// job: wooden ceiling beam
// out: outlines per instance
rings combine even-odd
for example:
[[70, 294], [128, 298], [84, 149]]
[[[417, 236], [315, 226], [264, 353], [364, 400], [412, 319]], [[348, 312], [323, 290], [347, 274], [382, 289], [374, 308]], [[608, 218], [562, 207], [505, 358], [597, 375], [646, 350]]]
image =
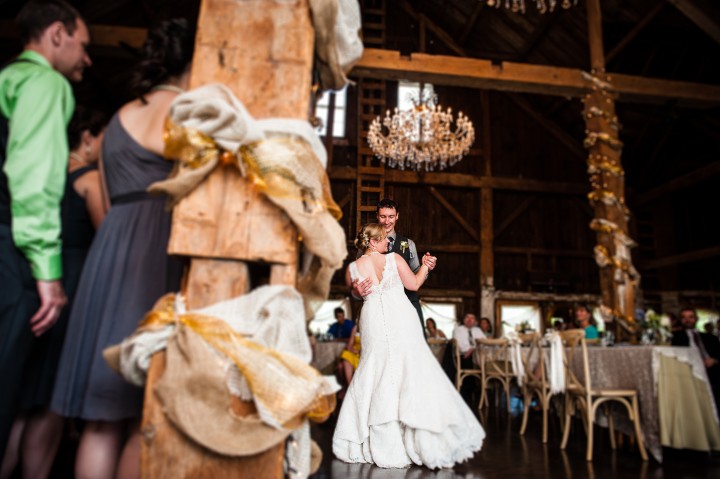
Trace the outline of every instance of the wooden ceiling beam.
[[720, 11], [716, 5], [706, 0], [666, 0], [672, 4], [683, 14], [717, 42], [720, 43]]
[[[583, 183], [577, 183], [557, 182], [527, 179], [496, 177], [480, 177], [468, 174], [444, 172], [419, 172], [401, 170], [385, 169], [385, 184], [414, 184], [438, 186], [449, 186], [459, 188], [469, 188], [473, 189], [486, 188], [502, 190], [557, 194], [576, 196], [586, 195], [590, 190], [590, 185]], [[329, 173], [329, 178], [334, 181], [354, 181], [357, 173], [356, 169], [349, 167], [333, 167]]]
[[665, 6], [664, 2], [658, 2], [628, 33], [625, 37], [618, 42], [606, 56], [605, 60], [607, 64], [618, 55], [639, 33], [643, 31]]
[[520, 61], [528, 57], [534, 49], [550, 27], [551, 27], [558, 17], [557, 13], [555, 12], [549, 12], [544, 15], [535, 27], [530, 36], [520, 50], [520, 51], [516, 58]]
[[669, 256], [643, 262], [639, 262], [638, 266], [641, 270], [656, 269], [675, 266], [686, 263], [699, 261], [717, 257], [720, 256], [720, 245], [711, 247]]
[[458, 43], [461, 45], [465, 43], [472, 32], [477, 21], [479, 15], [485, 5], [485, 3], [478, 1], [475, 5], [471, 14], [467, 21], [463, 30], [459, 36]]
[[419, 22], [426, 28], [436, 35], [440, 41], [460, 56], [466, 56], [466, 55], [462, 47], [456, 43], [454, 39], [446, 32], [442, 28], [438, 27], [435, 23], [423, 14], [416, 11], [408, 0], [398, 0], [398, 4], [410, 17]]
[[652, 189], [646, 192], [637, 195], [634, 203], [639, 206], [660, 198], [672, 192], [693, 186], [700, 182], [705, 181], [719, 174], [720, 174], [720, 162], [716, 161], [682, 176], [676, 178], [661, 186]]
[[494, 62], [487, 60], [424, 54], [413, 54], [409, 56], [402, 56], [396, 51], [373, 49], [365, 49], [362, 57], [352, 70], [352, 76], [375, 78], [385, 80], [399, 80], [403, 79], [428, 82], [439, 85], [455, 86], [494, 90], [512, 91], [577, 97], [586, 92], [587, 86], [580, 70], [566, 68], [503, 62]]
[[502, 234], [524, 211], [528, 209], [531, 204], [538, 198], [538, 195], [532, 195], [527, 198], [516, 207], [510, 214], [506, 216], [501, 224], [495, 229], [494, 234], [496, 240]]
[[[147, 36], [147, 29], [145, 28], [102, 25], [91, 25], [88, 26], [91, 39], [91, 46], [106, 46], [117, 47], [123, 44], [136, 48], [141, 48]], [[19, 39], [19, 32], [14, 22], [10, 20], [0, 21], [0, 39]]]
[[[362, 57], [352, 70], [352, 76], [389, 80], [406, 80], [428, 82], [432, 84], [483, 89], [576, 97], [584, 95], [591, 88], [582, 70], [511, 62], [493, 62], [489, 60], [438, 55], [420, 54], [402, 55], [396, 51], [376, 49], [365, 49]], [[665, 101], [672, 99], [692, 105], [709, 105], [720, 104], [720, 86], [679, 81], [649, 78], [620, 74], [610, 74], [610, 81], [620, 101]]]
[[544, 129], [569, 149], [575, 155], [584, 162], [588, 154], [582, 145], [580, 140], [567, 133], [564, 129], [559, 126], [551, 119], [539, 111], [523, 97], [516, 93], [508, 93], [506, 96], [515, 104], [529, 115]]
[[428, 189], [432, 195], [463, 228], [471, 237], [477, 241], [481, 240], [476, 229], [471, 226], [465, 219], [462, 214], [458, 212], [448, 200], [433, 186], [429, 186]]

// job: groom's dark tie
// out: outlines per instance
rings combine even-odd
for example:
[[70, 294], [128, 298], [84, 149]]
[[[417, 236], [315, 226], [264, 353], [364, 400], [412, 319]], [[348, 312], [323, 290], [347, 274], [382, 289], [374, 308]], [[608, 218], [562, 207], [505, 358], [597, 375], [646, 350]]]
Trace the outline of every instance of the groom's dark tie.
[[394, 240], [392, 237], [388, 237], [389, 241], [388, 246], [388, 252], [391, 252], [393, 250]]

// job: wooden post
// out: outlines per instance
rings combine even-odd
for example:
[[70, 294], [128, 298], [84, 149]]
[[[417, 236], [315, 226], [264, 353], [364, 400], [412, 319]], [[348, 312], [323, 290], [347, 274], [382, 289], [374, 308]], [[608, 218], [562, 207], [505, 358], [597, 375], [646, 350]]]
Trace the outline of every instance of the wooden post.
[[[624, 202], [625, 194], [624, 174], [621, 162], [622, 143], [618, 139], [619, 122], [616, 115], [614, 98], [609, 89], [611, 77], [605, 73], [605, 64], [603, 48], [600, 0], [586, 0], [587, 11], [592, 80], [591, 91], [584, 98], [585, 108], [583, 112], [586, 128], [585, 146], [589, 151], [588, 164], [592, 186], [591, 201], [596, 215], [592, 225], [597, 234], [596, 257], [603, 257], [608, 264], [600, 267], [601, 304], [610, 310], [614, 316], [633, 323], [637, 281], [628, 251], [625, 259], [620, 249], [625, 247], [617, 241], [621, 238], [628, 238], [628, 222], [629, 212]], [[618, 339], [627, 334], [617, 322], [615, 328]]]
[[[495, 316], [494, 293], [494, 236], [493, 213], [493, 192], [491, 187], [483, 187], [480, 191], [480, 253], [479, 257], [480, 263], [480, 293], [478, 297], [478, 304], [481, 317], [488, 317], [494, 324]], [[483, 176], [487, 178], [492, 177], [492, 158], [489, 92], [483, 91], [480, 96], [483, 110], [482, 129]], [[495, 324], [493, 330], [500, 331], [499, 325]]]
[[[279, 117], [306, 119], [309, 109], [314, 36], [307, 0], [292, 2], [277, 2], [265, 0], [202, 0], [190, 84], [192, 88], [217, 81], [228, 86], [256, 118]], [[252, 189], [233, 166], [220, 166], [196, 190], [178, 204], [174, 211], [169, 253], [191, 256], [185, 290], [188, 309], [195, 309], [245, 293], [254, 286], [248, 274], [248, 261], [270, 263], [270, 284], [295, 284], [298, 255], [298, 234], [288, 217], [267, 199]], [[146, 387], [141, 462], [143, 478], [282, 478], [283, 444], [255, 456], [239, 458], [223, 457], [209, 451], [189, 440], [168, 423], [154, 395], [154, 385], [164, 370], [164, 353], [153, 356]], [[231, 408], [235, 414], [244, 415], [254, 412], [254, 405], [235, 398]], [[237, 438], [243, 442], [253, 438]]]

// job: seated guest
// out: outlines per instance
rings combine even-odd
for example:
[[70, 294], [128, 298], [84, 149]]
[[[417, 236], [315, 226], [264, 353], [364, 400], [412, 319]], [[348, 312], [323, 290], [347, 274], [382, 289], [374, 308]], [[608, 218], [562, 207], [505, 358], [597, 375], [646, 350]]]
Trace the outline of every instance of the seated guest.
[[490, 319], [486, 317], [482, 317], [480, 320], [479, 325], [480, 328], [486, 337], [491, 337], [492, 335], [492, 327]]
[[675, 314], [671, 312], [670, 313], [666, 313], [670, 321], [671, 329], [671, 333], [674, 335], [679, 332], [683, 332], [684, 330], [683, 326], [676, 314]]
[[352, 330], [345, 349], [342, 352], [340, 358], [340, 368], [344, 376], [346, 386], [350, 384], [355, 370], [356, 370], [359, 364], [361, 344], [359, 329], [356, 324], [352, 329]]
[[575, 309], [575, 320], [579, 328], [585, 330], [585, 338], [589, 340], [600, 338], [596, 327], [593, 323], [591, 310], [585, 305], [578, 305]]
[[463, 323], [455, 328], [453, 335], [461, 354], [461, 368], [473, 368], [472, 355], [475, 349], [475, 344], [476, 340], [486, 338], [485, 334], [477, 325], [477, 318], [473, 313], [467, 313], [463, 319]]
[[441, 330], [437, 329], [436, 323], [433, 318], [428, 318], [426, 321], [426, 327], [427, 333], [426, 335], [427, 339], [446, 339], [445, 333]]
[[566, 325], [563, 319], [559, 318], [560, 319], [556, 319], [553, 323], [553, 329], [558, 332], [563, 331], [566, 329]]
[[680, 312], [680, 321], [683, 327], [684, 331], [674, 333], [672, 340], [672, 346], [692, 346], [697, 348], [704, 362], [715, 400], [716, 408], [720, 409], [720, 340], [714, 335], [699, 332], [696, 328], [697, 318], [697, 314], [694, 308], [683, 308]]
[[338, 339], [346, 339], [350, 337], [355, 325], [351, 319], [346, 319], [344, 310], [340, 307], [337, 307], [334, 311], [336, 322], [331, 325], [328, 330], [328, 334], [329, 334]]

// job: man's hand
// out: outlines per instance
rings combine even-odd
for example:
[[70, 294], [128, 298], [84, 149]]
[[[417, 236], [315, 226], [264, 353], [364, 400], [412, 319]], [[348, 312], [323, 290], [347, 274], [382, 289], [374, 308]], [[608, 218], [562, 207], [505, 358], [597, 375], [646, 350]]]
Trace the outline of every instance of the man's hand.
[[52, 327], [58, 319], [63, 308], [67, 302], [66, 296], [60, 280], [50, 281], [42, 281], [38, 280], [36, 283], [40, 299], [41, 305], [39, 309], [30, 320], [31, 330], [36, 337], [40, 336]]
[[463, 354], [463, 358], [465, 359], [469, 358], [473, 355], [474, 351], [474, 349], [470, 348], [472, 349], [470, 349], [464, 353]]
[[433, 270], [435, 267], [437, 262], [437, 258], [435, 256], [431, 256], [429, 252], [426, 252], [424, 256], [422, 258], [422, 264], [425, 264], [428, 268], [429, 270]]
[[711, 357], [708, 357], [703, 360], [706, 368], [709, 368], [719, 363], [718, 362], [716, 359], [715, 359]]
[[361, 281], [356, 280], [352, 283], [353, 285], [352, 294], [357, 298], [362, 298], [368, 295], [372, 286], [372, 281], [370, 278], [366, 278]]

